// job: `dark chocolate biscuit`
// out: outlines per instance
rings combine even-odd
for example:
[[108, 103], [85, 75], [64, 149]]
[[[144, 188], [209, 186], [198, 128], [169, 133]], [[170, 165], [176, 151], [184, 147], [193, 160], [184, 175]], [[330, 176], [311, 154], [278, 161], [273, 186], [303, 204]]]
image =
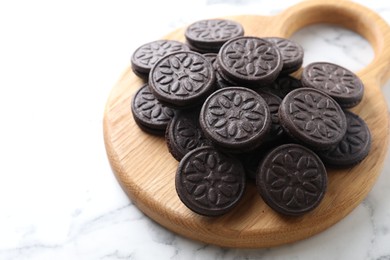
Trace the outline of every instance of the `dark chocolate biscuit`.
[[224, 73], [220, 70], [217, 60], [216, 62], [215, 60], [214, 65], [216, 76], [216, 80], [215, 84], [217, 89], [225, 88], [228, 87], [240, 85], [235, 82], [234, 82], [222, 74]]
[[242, 152], [252, 150], [259, 146], [265, 139], [271, 127], [271, 121], [269, 109], [264, 99], [254, 91], [250, 89], [242, 87], [228, 87], [218, 90], [210, 95], [203, 105], [199, 116], [200, 125], [206, 137], [220, 147], [230, 152]]
[[205, 146], [212, 146], [212, 142], [205, 137], [199, 124], [199, 110], [181, 110], [176, 112], [175, 115], [168, 125], [165, 136], [169, 151], [176, 160], [180, 161], [186, 153], [198, 147]]
[[241, 162], [245, 170], [246, 175], [248, 180], [253, 181], [256, 179], [256, 176], [259, 165], [263, 159], [268, 153], [270, 150], [281, 144], [282, 143], [274, 142], [268, 142], [261, 145], [257, 148], [256, 149], [249, 152], [238, 154], [237, 155]]
[[139, 77], [147, 78], [152, 67], [160, 58], [170, 53], [183, 50], [189, 50], [189, 47], [182, 43], [177, 41], [169, 40], [159, 40], [147, 43], [139, 47], [133, 54], [131, 58], [131, 64], [132, 68], [136, 75], [141, 76]]
[[164, 135], [167, 125], [174, 115], [174, 110], [170, 108], [165, 106], [158, 101], [151, 92], [147, 84], [145, 84], [139, 89], [135, 95], [132, 100], [131, 108], [134, 120], [141, 129], [149, 133], [159, 135]]
[[198, 105], [214, 90], [215, 74], [214, 68], [208, 60], [203, 56], [201, 54], [190, 51], [181, 51], [166, 55], [157, 62], [150, 72], [149, 83], [152, 92], [159, 101], [169, 106], [180, 108], [185, 108]]
[[301, 80], [304, 87], [311, 87], [323, 91], [336, 100], [342, 108], [349, 108], [355, 106], [361, 101], [364, 93], [364, 85], [357, 75], [347, 69], [332, 63], [320, 62], [310, 64], [304, 68]]
[[334, 145], [341, 141], [345, 134], [347, 126], [345, 116], [343, 111], [334, 99], [323, 92], [312, 88], [299, 88], [292, 91], [283, 99], [279, 109], [280, 122], [285, 132], [295, 139], [315, 150], [324, 150], [329, 149]]
[[283, 65], [282, 69], [280, 73], [283, 74], [289, 74], [293, 72], [298, 70], [302, 65], [304, 56], [304, 51], [301, 45], [291, 40], [283, 38], [277, 37], [267, 37], [263, 39], [265, 39], [276, 45], [278, 48], [282, 57]]
[[238, 37], [225, 43], [220, 50], [218, 54], [217, 61], [223, 74], [234, 82], [251, 85], [262, 84], [264, 85], [269, 84], [276, 79], [280, 72], [283, 64], [281, 58], [280, 52], [275, 45], [261, 38], [255, 37]]
[[256, 181], [256, 185], [259, 193], [268, 206], [277, 212], [285, 215], [298, 216], [308, 212], [317, 207], [323, 198], [327, 187], [327, 172], [321, 160], [314, 152], [303, 146], [296, 144], [286, 144], [278, 147], [269, 152], [262, 162], [257, 172]]
[[261, 86], [261, 89], [276, 95], [283, 99], [289, 92], [297, 88], [303, 87], [302, 86], [301, 81], [291, 76], [279, 76], [274, 82], [270, 84], [265, 86]]
[[213, 52], [218, 52], [219, 48], [227, 41], [233, 38], [244, 35], [244, 30], [242, 26], [238, 23], [230, 20], [222, 19], [209, 19], [205, 20], [198, 21], [188, 26], [185, 32], [185, 37], [187, 42], [190, 47], [196, 50], [203, 50]]
[[213, 68], [217, 57], [217, 54], [215, 53], [206, 53], [202, 54], [213, 66]]
[[220, 47], [215, 47], [215, 48], [206, 46], [202, 48], [196, 47], [198, 46], [193, 46], [192, 44], [187, 41], [186, 44], [192, 51], [197, 52], [202, 54], [211, 53], [217, 54], [219, 51]]
[[175, 180], [176, 190], [181, 201], [191, 210], [199, 214], [207, 216], [218, 216], [226, 213], [232, 209], [240, 200], [245, 190], [245, 172], [239, 160], [234, 157], [223, 153], [212, 147], [203, 146], [195, 149], [186, 154], [180, 162], [177, 171]]
[[254, 90], [265, 100], [267, 104], [270, 111], [271, 121], [271, 128], [269, 133], [268, 136], [265, 141], [269, 142], [270, 141], [275, 141], [282, 137], [284, 133], [283, 129], [279, 122], [279, 107], [282, 101], [282, 99], [275, 95], [271, 93], [258, 89]]
[[324, 163], [329, 166], [338, 167], [347, 167], [352, 166], [357, 164], [365, 158], [368, 154], [370, 150], [371, 144], [371, 136], [370, 131], [367, 125], [364, 120], [357, 115], [349, 111], [344, 111], [345, 113], [347, 124], [347, 131], [344, 137], [336, 146], [331, 149], [324, 151], [320, 151], [318, 154]]

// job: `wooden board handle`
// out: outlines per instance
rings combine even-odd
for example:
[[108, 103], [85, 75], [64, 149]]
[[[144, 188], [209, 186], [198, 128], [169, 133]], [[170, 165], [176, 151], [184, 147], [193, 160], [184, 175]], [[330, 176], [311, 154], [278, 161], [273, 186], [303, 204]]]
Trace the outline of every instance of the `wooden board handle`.
[[380, 16], [368, 8], [347, 0], [315, 0], [303, 2], [292, 7], [277, 15], [279, 30], [283, 36], [288, 37], [297, 31], [308, 25], [319, 23], [328, 23], [338, 25], [352, 30], [358, 33], [367, 39], [371, 44], [375, 52], [375, 56], [371, 63], [359, 72], [358, 75], [366, 81], [371, 80], [375, 80], [378, 86], [382, 86], [390, 77], [390, 27]]

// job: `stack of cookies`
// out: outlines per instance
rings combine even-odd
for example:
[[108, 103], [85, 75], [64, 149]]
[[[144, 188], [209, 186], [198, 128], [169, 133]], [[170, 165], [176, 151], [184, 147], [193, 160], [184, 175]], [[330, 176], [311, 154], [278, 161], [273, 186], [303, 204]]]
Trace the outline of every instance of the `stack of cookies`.
[[219, 216], [232, 210], [244, 194], [247, 181], [254, 180], [261, 197], [273, 210], [284, 215], [299, 216], [315, 209], [324, 197], [327, 186], [327, 167], [352, 167], [367, 157], [371, 142], [370, 132], [365, 122], [358, 115], [346, 110], [359, 104], [363, 97], [364, 87], [360, 79], [352, 72], [338, 65], [324, 62], [313, 63], [303, 68], [301, 79], [297, 79], [289, 74], [299, 71], [302, 66], [304, 54], [302, 47], [291, 40], [278, 37], [265, 37], [245, 36], [244, 29], [240, 24], [229, 20], [215, 19], [195, 22], [188, 27], [185, 33], [186, 43], [167, 40], [160, 40], [142, 45], [133, 54], [131, 62], [134, 73], [147, 81], [134, 96], [131, 107], [133, 116], [138, 126], [147, 133], [165, 136], [168, 150], [179, 163], [175, 179], [177, 195], [190, 210], [205, 216]]

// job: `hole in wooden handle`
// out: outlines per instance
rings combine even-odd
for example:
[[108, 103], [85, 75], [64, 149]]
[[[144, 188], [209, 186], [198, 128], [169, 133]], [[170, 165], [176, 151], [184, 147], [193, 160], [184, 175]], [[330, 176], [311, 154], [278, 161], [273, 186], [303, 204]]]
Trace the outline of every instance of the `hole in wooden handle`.
[[352, 30], [358, 33], [367, 39], [373, 47], [375, 54], [373, 61], [360, 72], [360, 75], [373, 77], [380, 80], [381, 86], [390, 76], [390, 27], [379, 15], [367, 8], [352, 2], [343, 0], [328, 0], [325, 2], [321, 0], [306, 1], [288, 9], [280, 15], [280, 29], [284, 35], [288, 37], [304, 27], [312, 24], [323, 23], [335, 24]]

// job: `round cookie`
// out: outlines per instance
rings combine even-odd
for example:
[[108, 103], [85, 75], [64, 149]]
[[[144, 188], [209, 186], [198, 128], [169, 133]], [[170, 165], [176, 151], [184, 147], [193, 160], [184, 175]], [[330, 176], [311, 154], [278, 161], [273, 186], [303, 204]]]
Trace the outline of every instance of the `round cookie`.
[[175, 159], [179, 161], [183, 158], [185, 154], [194, 149], [198, 147], [205, 146], [211, 146], [212, 142], [205, 137], [199, 124], [199, 110], [187, 109], [189, 110], [180, 110], [175, 113], [175, 115], [168, 125], [165, 136], [169, 151]]
[[283, 99], [279, 109], [279, 114], [280, 122], [285, 132], [293, 138], [315, 150], [324, 150], [329, 149], [334, 145], [341, 141], [345, 134], [347, 128], [346, 119], [343, 111], [337, 103], [329, 96], [323, 92], [312, 88], [299, 88], [292, 91]]
[[283, 65], [282, 69], [280, 73], [283, 74], [289, 74], [296, 71], [301, 67], [303, 63], [304, 53], [302, 46], [295, 42], [291, 40], [285, 38], [275, 37], [267, 37], [263, 39], [265, 39], [276, 45], [280, 52], [282, 58], [283, 64]]
[[246, 37], [238, 37], [227, 42], [223, 45], [218, 54], [217, 61], [220, 67], [221, 72], [232, 81], [244, 84], [248, 84], [248, 86], [269, 84], [275, 80], [281, 71], [283, 64], [280, 53], [275, 45], [259, 37]]
[[312, 63], [305, 67], [303, 71], [301, 80], [304, 87], [311, 87], [323, 91], [336, 100], [342, 108], [349, 108], [355, 106], [361, 101], [364, 93], [364, 85], [357, 75], [345, 68], [335, 64], [326, 62], [315, 62], [317, 63]]
[[213, 143], [227, 151], [235, 153], [248, 151], [256, 148], [264, 141], [268, 134], [271, 127], [271, 119], [268, 106], [263, 98], [257, 93], [250, 89], [242, 87], [228, 87], [216, 91], [207, 98], [202, 107], [199, 118], [200, 125], [206, 137], [210, 139]]
[[131, 66], [134, 73], [142, 78], [147, 79], [150, 71], [153, 65], [162, 57], [170, 53], [183, 50], [189, 50], [189, 47], [182, 43], [177, 41], [171, 40], [158, 40], [156, 41], [150, 42], [143, 45], [136, 49], [131, 58]]
[[318, 154], [322, 160], [327, 166], [338, 167], [348, 167], [353, 166], [357, 164], [365, 158], [368, 154], [370, 150], [371, 146], [371, 136], [370, 131], [367, 125], [364, 120], [357, 115], [349, 111], [344, 111], [345, 113], [347, 124], [347, 129], [346, 133], [344, 137], [336, 146], [331, 149], [323, 151], [318, 152]]
[[150, 72], [149, 83], [152, 92], [160, 102], [172, 107], [179, 108], [186, 108], [198, 105], [214, 90], [215, 72], [211, 63], [202, 55], [198, 53], [190, 51], [181, 51], [166, 55], [157, 62]]
[[196, 51], [205, 52], [215, 52], [217, 53], [221, 46], [227, 41], [233, 38], [244, 35], [244, 30], [242, 26], [238, 23], [230, 20], [222, 19], [207, 19], [198, 21], [188, 26], [185, 32], [185, 36], [187, 43], [190, 47]]
[[231, 156], [221, 152], [212, 147], [204, 146], [195, 149], [186, 154], [180, 162], [176, 173], [175, 182], [176, 191], [181, 201], [191, 210], [199, 214], [207, 216], [218, 216], [226, 213], [232, 209], [240, 200], [244, 192], [246, 184], [245, 181], [245, 172], [239, 160]]
[[233, 86], [237, 86], [238, 84], [229, 79], [225, 76], [224, 76], [222, 71], [221, 71], [217, 61], [215, 61], [214, 66], [216, 74], [216, 88], [219, 89]]
[[321, 160], [316, 154], [306, 147], [296, 144], [286, 144], [277, 147], [270, 151], [263, 160], [258, 169], [256, 177], [256, 186], [261, 196], [267, 205], [277, 212], [285, 215], [294, 216], [299, 216], [311, 211], [317, 207], [323, 198], [327, 188], [327, 172]]
[[174, 110], [160, 103], [154, 96], [151, 92], [147, 84], [145, 84], [138, 90], [132, 100], [131, 107], [132, 114], [135, 121], [140, 128], [146, 132], [157, 135], [164, 135], [167, 125], [174, 115]]
[[268, 106], [270, 111], [271, 121], [271, 127], [270, 131], [266, 140], [266, 142], [275, 141], [283, 137], [284, 136], [284, 132], [282, 126], [280, 125], [278, 112], [279, 114], [279, 107], [282, 101], [282, 99], [275, 95], [271, 93], [264, 91], [261, 89], [257, 89], [256, 91], [266, 102]]
[[215, 53], [206, 53], [202, 54], [213, 66], [213, 68], [217, 57], [217, 54]]
[[256, 180], [256, 176], [259, 165], [263, 159], [268, 153], [269, 151], [279, 145], [281, 145], [276, 143], [278, 142], [268, 142], [261, 145], [257, 148], [256, 149], [249, 152], [243, 153], [237, 155], [240, 160], [241, 161], [246, 173], [247, 180], [251, 181], [255, 181]]
[[274, 82], [270, 84], [265, 86], [261, 86], [261, 89], [276, 95], [282, 99], [291, 91], [297, 88], [303, 87], [300, 81], [300, 80], [288, 75], [282, 75], [277, 78]]

